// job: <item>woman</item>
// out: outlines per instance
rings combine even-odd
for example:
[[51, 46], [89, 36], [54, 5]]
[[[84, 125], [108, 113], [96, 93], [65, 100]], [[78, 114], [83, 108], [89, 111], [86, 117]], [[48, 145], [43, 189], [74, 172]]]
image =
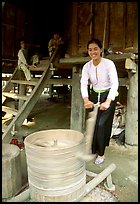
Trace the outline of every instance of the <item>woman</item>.
[[21, 47], [19, 51], [18, 52], [18, 65], [19, 69], [23, 70], [24, 73], [27, 80], [30, 81], [31, 79], [31, 74], [29, 68], [32, 67], [30, 68], [35, 68], [38, 66], [34, 65], [39, 63], [39, 59], [37, 55], [33, 55], [32, 58], [32, 65], [30, 65], [30, 61], [29, 50], [27, 47], [27, 45], [25, 41], [23, 39], [21, 42], [20, 40], [20, 45]]
[[[92, 145], [92, 153], [97, 155], [95, 162], [95, 164], [100, 164], [104, 161], [105, 157], [104, 155], [106, 146], [109, 146], [110, 137], [112, 128], [112, 124], [115, 110], [116, 102], [116, 98], [118, 94], [117, 89], [118, 91], [118, 77], [116, 69], [114, 62], [108, 59], [104, 58], [101, 57], [102, 50], [102, 46], [101, 42], [97, 39], [93, 39], [88, 42], [87, 47], [88, 53], [91, 58], [91, 60], [84, 65], [82, 70], [81, 85], [81, 92], [84, 103], [84, 107], [87, 109], [93, 108], [95, 103], [99, 102], [99, 106], [94, 133]], [[88, 89], [90, 83], [90, 93]]]

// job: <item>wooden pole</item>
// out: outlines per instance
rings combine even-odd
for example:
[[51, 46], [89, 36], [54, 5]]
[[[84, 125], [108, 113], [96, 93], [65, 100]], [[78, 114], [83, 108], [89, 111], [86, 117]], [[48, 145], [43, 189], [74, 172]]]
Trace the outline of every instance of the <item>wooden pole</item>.
[[86, 195], [92, 190], [100, 183], [107, 177], [116, 169], [116, 165], [113, 163], [111, 164], [100, 173], [94, 178], [86, 184], [86, 188], [84, 197], [85, 195]]
[[[126, 116], [125, 133], [125, 144], [134, 146], [133, 145], [137, 146], [138, 144], [138, 65], [133, 62], [131, 61], [133, 60], [128, 60], [129, 64], [125, 64], [125, 68], [129, 69], [128, 70], [128, 73], [129, 85], [127, 97], [127, 107]], [[136, 72], [135, 74], [135, 70], [136, 68]]]
[[102, 50], [103, 48], [102, 53], [102, 57], [104, 57], [104, 51], [105, 43], [106, 31], [107, 17], [108, 5], [109, 4], [105, 3], [105, 14], [104, 27], [103, 36], [103, 40], [102, 47], [103, 45]]
[[76, 130], [83, 133], [85, 129], [85, 109], [84, 109], [82, 97], [80, 91], [80, 70], [81, 68], [77, 65], [78, 66], [74, 66], [72, 72], [72, 90], [71, 107], [71, 112], [70, 125], [70, 129]]

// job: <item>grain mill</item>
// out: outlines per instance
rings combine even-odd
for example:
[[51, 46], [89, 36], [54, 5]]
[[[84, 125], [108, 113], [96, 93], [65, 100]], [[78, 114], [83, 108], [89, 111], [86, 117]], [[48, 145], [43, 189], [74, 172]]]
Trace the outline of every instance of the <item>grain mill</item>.
[[86, 175], [94, 176], [96, 175], [91, 172], [86, 171], [85, 160], [78, 156], [82, 153], [84, 154], [84, 147], [85, 143], [83, 134], [77, 131], [66, 129], [55, 129], [53, 130], [49, 130], [41, 131], [33, 133], [25, 138], [25, 148], [27, 161], [28, 171], [29, 191], [31, 199], [36, 202], [78, 202], [90, 191], [103, 180], [107, 177], [110, 178], [109, 184], [112, 188], [111, 178], [109, 177], [111, 173], [115, 168], [115, 165], [113, 164], [98, 175], [93, 179], [90, 182], [86, 183]]

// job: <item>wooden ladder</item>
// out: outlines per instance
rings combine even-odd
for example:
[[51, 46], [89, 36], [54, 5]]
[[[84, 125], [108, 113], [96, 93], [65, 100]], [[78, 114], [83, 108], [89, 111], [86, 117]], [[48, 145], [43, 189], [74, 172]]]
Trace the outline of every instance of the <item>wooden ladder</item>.
[[[2, 111], [8, 113], [12, 115], [9, 125], [2, 124], [2, 133], [3, 131], [2, 139], [3, 143], [8, 143], [11, 141], [13, 134], [13, 130], [19, 130], [19, 129], [22, 125], [24, 121], [28, 116], [38, 100], [44, 89], [46, 84], [46, 80], [50, 79], [49, 68], [51, 63], [57, 58], [58, 54], [59, 48], [57, 48], [52, 55], [45, 66], [45, 69], [42, 69], [42, 74], [40, 78], [36, 80], [35, 79], [35, 78], [30, 80], [30, 81], [25, 80], [20, 80], [19, 77], [19, 73], [22, 77], [21, 78], [23, 79], [23, 72], [16, 67], [14, 72], [13, 74], [7, 83], [2, 92]], [[7, 101], [8, 97], [18, 101], [18, 109], [11, 108], [6, 105], [5, 105]], [[34, 86], [34, 87], [29, 96], [27, 96], [26, 91], [24, 95], [25, 86], [28, 86], [26, 85], [30, 85]], [[20, 91], [18, 88], [18, 94], [13, 92], [13, 88], [16, 83], [20, 89]], [[36, 68], [33, 69], [36, 71]]]

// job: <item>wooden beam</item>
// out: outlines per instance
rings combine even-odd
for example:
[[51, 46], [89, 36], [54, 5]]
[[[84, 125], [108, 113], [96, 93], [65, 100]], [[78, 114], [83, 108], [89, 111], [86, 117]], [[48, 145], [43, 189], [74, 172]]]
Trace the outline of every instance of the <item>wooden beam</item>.
[[17, 110], [6, 106], [2, 106], [2, 111], [8, 113], [9, 114], [16, 115], [17, 114]]
[[12, 84], [11, 81], [12, 77], [13, 79], [18, 76], [18, 75], [20, 71], [18, 68], [19, 67], [16, 67], [12, 75], [9, 80], [6, 84], [6, 85], [3, 90], [5, 92], [7, 92], [11, 90], [14, 85], [13, 86], [13, 82]]
[[48, 79], [46, 82], [46, 84], [61, 85], [64, 85], [62, 84], [67, 85], [72, 85], [72, 79]]
[[19, 84], [30, 85], [34, 85], [35, 86], [38, 80], [37, 78], [35, 82], [35, 80], [33, 81], [34, 80], [29, 81], [25, 80], [11, 80], [12, 83]]
[[2, 81], [9, 81], [11, 77], [2, 77]]
[[[83, 64], [87, 62], [91, 59], [89, 56], [85, 57], [79, 56], [74, 56], [76, 57], [65, 58], [61, 58], [59, 61], [60, 65], [61, 63], [64, 64], [72, 64], [70, 65], [79, 64]], [[136, 59], [135, 58], [135, 54], [131, 53], [124, 53], [122, 54], [110, 54], [105, 57], [105, 58], [110, 59], [114, 61], [124, 60], [124, 62], [126, 58]]]
[[2, 95], [6, 97], [16, 99], [27, 100], [28, 98], [28, 96], [16, 94], [16, 93], [2, 92]]

